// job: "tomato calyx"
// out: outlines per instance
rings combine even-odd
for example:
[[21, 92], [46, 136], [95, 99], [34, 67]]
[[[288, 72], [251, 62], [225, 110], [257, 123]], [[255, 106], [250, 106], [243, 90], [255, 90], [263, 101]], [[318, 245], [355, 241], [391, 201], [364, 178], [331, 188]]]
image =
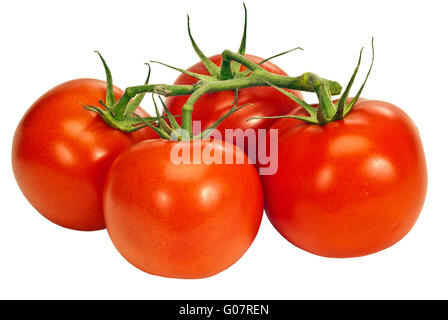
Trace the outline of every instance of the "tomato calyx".
[[[106, 74], [107, 86], [105, 103], [103, 100], [98, 101], [102, 108], [91, 105], [83, 105], [83, 109], [97, 113], [110, 127], [126, 132], [133, 132], [146, 126], [142, 119], [135, 116], [133, 114], [145, 96], [145, 93], [139, 94], [133, 99], [128, 101], [124, 106], [124, 108], [116, 103], [114, 94], [112, 77], [110, 69], [102, 56], [98, 51], [96, 51], [102, 62]], [[148, 67], [148, 73], [144, 84], [148, 84], [151, 72], [150, 64], [146, 64]], [[155, 117], [145, 117], [144, 120], [148, 122], [152, 122], [158, 119]]]
[[268, 82], [266, 83], [287, 96], [299, 104], [308, 114], [308, 116], [290, 115], [266, 117], [254, 117], [246, 120], [248, 121], [258, 119], [272, 119], [291, 118], [303, 121], [312, 124], [323, 125], [335, 121], [343, 119], [352, 109], [360, 97], [361, 94], [370, 75], [374, 61], [374, 42], [372, 37], [372, 58], [370, 67], [363, 83], [357, 93], [355, 97], [348, 102], [349, 94], [360, 67], [364, 47], [361, 50], [359, 56], [357, 65], [340, 99], [335, 103], [332, 98], [332, 93], [328, 86], [327, 82], [313, 74], [309, 74], [307, 81], [312, 84], [314, 90], [318, 97], [319, 102], [317, 107], [310, 105], [298, 97], [274, 84]]
[[143, 118], [136, 114], [134, 114], [139, 120], [154, 131], [163, 139], [177, 141], [198, 140], [207, 139], [217, 127], [222, 122], [231, 115], [249, 104], [238, 106], [238, 97], [236, 96], [229, 111], [221, 117], [206, 129], [198, 133], [192, 135], [186, 130], [181, 127], [167, 107], [162, 98], [158, 96], [159, 100], [167, 117], [162, 116], [153, 93], [152, 98], [155, 111], [157, 116], [155, 117], [156, 121], [151, 121], [146, 118]]
[[[149, 61], [151, 62], [159, 64], [190, 76], [200, 81], [210, 82], [213, 81], [221, 81], [246, 77], [252, 72], [248, 69], [241, 71], [241, 66], [244, 64], [236, 60], [224, 59], [223, 60], [220, 68], [207, 57], [199, 47], [193, 37], [191, 32], [189, 15], [187, 15], [187, 29], [191, 44], [196, 54], [202, 62], [209, 75], [205, 75], [178, 68], [159, 61], [153, 60]], [[246, 49], [247, 27], [247, 9], [245, 4], [243, 3], [245, 16], [243, 33], [240, 45], [238, 51], [237, 50], [238, 55], [244, 56]], [[296, 50], [303, 50], [300, 46], [277, 54], [263, 60], [258, 63], [259, 66], [272, 59], [286, 54]]]

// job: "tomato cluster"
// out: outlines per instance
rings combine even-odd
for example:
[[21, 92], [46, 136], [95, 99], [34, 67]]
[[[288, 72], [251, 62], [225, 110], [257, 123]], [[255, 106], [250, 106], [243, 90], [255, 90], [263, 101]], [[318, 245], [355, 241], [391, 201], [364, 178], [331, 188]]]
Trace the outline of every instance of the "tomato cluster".
[[[78, 79], [64, 83], [47, 92], [34, 103], [20, 121], [13, 139], [12, 166], [18, 185], [29, 202], [47, 219], [66, 228], [88, 231], [106, 229], [118, 252], [137, 268], [155, 275], [178, 278], [201, 278], [214, 275], [234, 264], [246, 251], [255, 239], [265, 210], [270, 221], [281, 235], [297, 247], [318, 255], [330, 257], [355, 257], [370, 254], [389, 247], [404, 237], [417, 220], [425, 199], [427, 176], [424, 152], [417, 128], [404, 111], [389, 103], [358, 98], [347, 99], [351, 82], [339, 101], [332, 101], [331, 95], [339, 89], [334, 83], [309, 74], [294, 78], [275, 65], [256, 56], [244, 54], [245, 44], [238, 54], [227, 52], [207, 59], [191, 40], [202, 61], [186, 70], [171, 86], [146, 84], [123, 91], [113, 86], [109, 70], [103, 59], [108, 81]], [[258, 171], [264, 165], [251, 162], [245, 150], [237, 147], [234, 140], [207, 139], [208, 130], [198, 135], [190, 133], [192, 120], [200, 120], [204, 128], [239, 129], [269, 130], [266, 139], [258, 143], [275, 154], [278, 167], [271, 174], [260, 175]], [[164, 103], [164, 113], [152, 119], [138, 104], [137, 94], [160, 93], [168, 96]], [[300, 89], [317, 92], [319, 105], [307, 105], [303, 100]], [[234, 106], [250, 104], [241, 110]], [[177, 134], [180, 128], [187, 132]]]

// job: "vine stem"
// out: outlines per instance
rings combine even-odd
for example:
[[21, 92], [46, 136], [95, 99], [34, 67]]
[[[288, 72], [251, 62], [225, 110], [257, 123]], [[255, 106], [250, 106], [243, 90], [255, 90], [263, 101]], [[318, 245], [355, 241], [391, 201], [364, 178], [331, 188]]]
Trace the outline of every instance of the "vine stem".
[[192, 115], [194, 104], [203, 94], [224, 91], [233, 91], [245, 88], [268, 86], [267, 82], [280, 88], [314, 92], [318, 86], [325, 85], [331, 95], [336, 95], [340, 94], [342, 87], [337, 82], [321, 78], [315, 74], [308, 72], [296, 77], [291, 77], [273, 74], [265, 70], [260, 66], [240, 54], [226, 50], [222, 53], [223, 61], [223, 66], [230, 69], [230, 62], [234, 61], [244, 66], [252, 72], [247, 77], [241, 78], [234, 78], [226, 80], [201, 80], [192, 85], [170, 85], [162, 84], [144, 85], [129, 87], [125, 90], [124, 94], [116, 104], [115, 109], [118, 112], [124, 112], [130, 100], [139, 94], [152, 92], [159, 95], [168, 96], [190, 95], [182, 109], [182, 128], [188, 131], [192, 137]]

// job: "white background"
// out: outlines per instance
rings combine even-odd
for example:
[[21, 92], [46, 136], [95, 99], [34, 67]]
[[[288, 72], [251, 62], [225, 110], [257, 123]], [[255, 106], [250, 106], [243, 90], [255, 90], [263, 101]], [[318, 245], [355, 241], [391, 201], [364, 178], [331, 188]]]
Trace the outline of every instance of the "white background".
[[[0, 298], [46, 298], [188, 299], [379, 299], [448, 298], [448, 217], [447, 192], [448, 168], [446, 122], [448, 118], [447, 91], [448, 78], [446, 1], [292, 1], [277, 1], [246, 0], [249, 13], [247, 52], [264, 57], [298, 46], [306, 48], [274, 60], [292, 76], [310, 71], [345, 84], [354, 68], [360, 48], [365, 45], [365, 58], [358, 85], [368, 66], [370, 57], [370, 37], [375, 36], [376, 62], [363, 96], [388, 101], [402, 108], [413, 118], [421, 132], [428, 162], [429, 186], [426, 204], [416, 225], [404, 239], [391, 248], [367, 257], [352, 259], [331, 259], [314, 256], [295, 247], [281, 237], [264, 217], [259, 233], [249, 251], [232, 267], [211, 278], [199, 280], [176, 280], [149, 275], [133, 267], [118, 254], [105, 231], [81, 232], [64, 229], [47, 221], [28, 204], [14, 181], [10, 163], [11, 143], [15, 127], [26, 110], [40, 95], [61, 82], [80, 77], [104, 78], [103, 69], [94, 50], [100, 50], [112, 69], [115, 84], [123, 88], [142, 83], [146, 74], [145, 62], [154, 59], [185, 68], [197, 61], [186, 33], [186, 13], [190, 14], [192, 31], [200, 47], [209, 55], [228, 49], [237, 50], [243, 26], [242, 1], [130, 1], [3, 1], [0, 5], [0, 83], [2, 119], [1, 129], [0, 216]], [[178, 76], [176, 72], [153, 64], [152, 82], [170, 83]], [[141, 104], [151, 111], [149, 99]], [[306, 94], [307, 99], [313, 102], [313, 95]]]

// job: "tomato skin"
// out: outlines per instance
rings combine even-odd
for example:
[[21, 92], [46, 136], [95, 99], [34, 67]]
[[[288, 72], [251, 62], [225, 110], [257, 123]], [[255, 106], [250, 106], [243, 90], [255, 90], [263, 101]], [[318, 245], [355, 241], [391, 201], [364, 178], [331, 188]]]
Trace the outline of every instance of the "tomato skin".
[[[105, 184], [103, 201], [107, 229], [112, 241], [122, 256], [139, 269], [154, 275], [175, 278], [202, 278], [211, 276], [226, 269], [237, 261], [251, 245], [258, 231], [263, 213], [263, 194], [260, 180], [254, 166], [246, 162], [242, 164], [173, 164], [170, 159], [170, 153], [173, 147], [178, 144], [193, 145], [188, 142], [176, 142], [164, 140], [152, 140], [138, 143], [121, 154], [112, 165]], [[222, 149], [224, 154], [230, 152], [242, 154], [241, 150], [229, 143], [221, 142], [200, 141], [201, 150], [210, 145]]]
[[[287, 114], [296, 108], [297, 104], [292, 100], [280, 92], [273, 88], [267, 87], [256, 87], [254, 88], [247, 88], [239, 90], [238, 101], [238, 105], [250, 104], [230, 116], [221, 123], [217, 129], [224, 135], [226, 129], [268, 129], [275, 123], [276, 119], [261, 119], [245, 121], [251, 117], [266, 116], [275, 116]], [[198, 99], [194, 105], [194, 110], [192, 114], [193, 121], [201, 121], [201, 125], [202, 129], [207, 128], [227, 112], [234, 103], [235, 96], [233, 91], [218, 92], [205, 94]], [[166, 98], [166, 104], [171, 113], [175, 115], [181, 115], [183, 106], [190, 96], [173, 96]], [[196, 83], [198, 80], [188, 75], [182, 74], [175, 80], [174, 84], [179, 85], [188, 85]], [[272, 73], [280, 75], [288, 75], [281, 69], [269, 61], [260, 65], [266, 70]], [[202, 62], [200, 62], [187, 69], [190, 71], [201, 74], [208, 75], [208, 73]], [[209, 58], [214, 63], [219, 66], [221, 65], [222, 55], [215, 55]], [[260, 63], [263, 59], [246, 53], [245, 57], [256, 63]], [[289, 90], [299, 97], [302, 98], [300, 91]], [[241, 70], [245, 70], [244, 65]]]
[[[105, 225], [102, 210], [102, 190], [109, 167], [118, 154], [131, 145], [144, 139], [154, 138], [158, 136], [147, 128], [128, 134], [112, 129], [97, 114], [83, 109], [81, 104], [99, 106], [98, 100], [105, 100], [106, 82], [93, 79], [76, 79], [59, 85], [44, 94], [31, 106], [21, 120], [14, 135], [12, 153], [12, 165], [15, 177], [20, 188], [27, 199], [41, 214], [54, 223], [67, 228], [87, 231], [104, 229]], [[117, 88], [113, 88], [117, 99], [124, 93]], [[140, 115], [147, 115], [143, 110], [139, 109]]]
[[328, 257], [355, 257], [370, 254], [389, 247], [405, 236], [417, 220], [425, 200], [427, 185], [427, 170], [423, 148], [417, 128], [409, 117], [397, 107], [391, 104], [379, 101], [364, 100], [356, 103], [355, 107], [344, 119], [321, 126], [306, 124], [297, 120], [281, 119], [271, 129], [279, 129], [279, 137], [278, 172], [273, 176], [261, 176], [265, 195], [265, 206], [268, 217], [274, 226], [285, 238], [298, 247], [315, 254]]

